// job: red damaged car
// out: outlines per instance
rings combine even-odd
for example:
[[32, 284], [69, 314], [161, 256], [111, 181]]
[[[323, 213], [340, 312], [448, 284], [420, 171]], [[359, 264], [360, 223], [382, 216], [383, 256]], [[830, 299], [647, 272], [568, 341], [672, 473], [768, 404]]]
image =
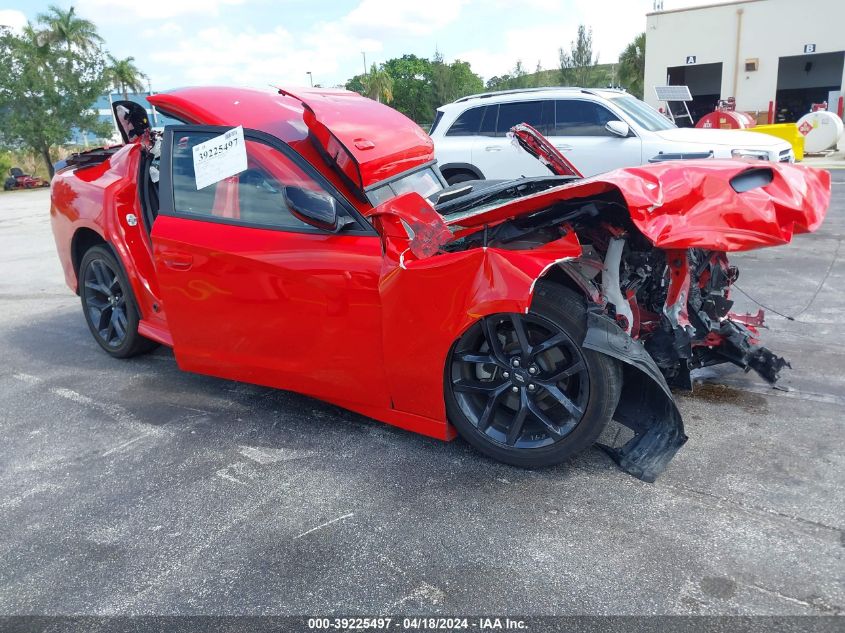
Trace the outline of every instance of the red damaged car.
[[128, 357], [164, 343], [184, 370], [300, 392], [404, 428], [448, 441], [458, 433], [479, 450], [503, 462], [530, 467], [558, 463], [598, 441], [627, 472], [652, 482], [687, 438], [669, 386], [690, 387], [692, 368], [730, 362], [775, 382], [786, 361], [760, 345], [757, 332], [763, 317], [732, 314], [731, 285], [739, 275], [725, 253], [784, 244], [821, 224], [830, 198], [828, 173], [786, 164], [708, 160], [672, 161], [614, 171], [586, 180], [531, 127], [514, 127], [513, 138], [550, 168], [549, 177], [467, 182], [448, 187], [437, 169], [431, 140], [418, 126], [391, 108], [346, 91], [308, 90], [275, 93], [229, 88], [190, 88], [149, 97], [156, 109], [181, 123], [153, 132], [141, 107], [126, 101], [114, 104], [126, 144], [76, 155], [60, 166], [52, 184], [52, 227], [68, 285], [80, 295], [85, 318], [96, 341], [111, 356]]

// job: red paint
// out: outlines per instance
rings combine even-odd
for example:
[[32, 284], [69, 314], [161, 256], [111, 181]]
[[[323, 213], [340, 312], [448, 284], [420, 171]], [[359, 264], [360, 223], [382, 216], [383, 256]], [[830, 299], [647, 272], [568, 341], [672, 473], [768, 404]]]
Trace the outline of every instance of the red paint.
[[731, 320], [745, 325], [751, 327], [755, 327], [755, 328], [764, 326], [765, 314], [763, 309], [758, 309], [758, 311], [755, 315], [747, 314], [740, 314], [733, 312], [729, 312], [727, 316]]
[[745, 129], [757, 126], [756, 122], [748, 113], [730, 110], [717, 109], [713, 112], [707, 113], [695, 124], [695, 128], [710, 129]]
[[[51, 222], [67, 283], [75, 291], [77, 282], [70, 248], [81, 230], [92, 231], [113, 246], [138, 300], [142, 334], [173, 347], [177, 361], [183, 369], [305, 393], [409, 430], [446, 440], [455, 435], [444, 414], [443, 372], [451, 346], [479, 317], [500, 312], [527, 312], [537, 280], [561, 261], [581, 256], [581, 246], [573, 230], [537, 248], [510, 249], [475, 247], [448, 253], [441, 250], [448, 242], [480, 227], [548, 207], [554, 201], [612, 193], [628, 206], [635, 226], [653, 243], [668, 250], [698, 247], [719, 250], [742, 250], [788, 242], [793, 234], [813, 230], [821, 223], [829, 198], [829, 174], [790, 165], [767, 165], [775, 173], [771, 184], [739, 195], [730, 188], [730, 178], [760, 164], [726, 161], [663, 163], [617, 171], [521, 198], [458, 222], [444, 222], [418, 194], [399, 195], [374, 209], [326, 162], [308, 134], [324, 127], [356, 160], [359, 188], [429, 160], [431, 143], [411, 122], [376, 102], [340, 93], [301, 93], [303, 102], [290, 96], [239, 89], [191, 88], [149, 98], [156, 107], [189, 123], [256, 128], [284, 140], [343, 192], [377, 229], [372, 235], [293, 233], [159, 215], [149, 236], [143, 222], [137, 188], [141, 144], [126, 145], [102, 164], [59, 172], [53, 180]], [[232, 220], [239, 214], [233, 190], [222, 188], [212, 213]], [[654, 328], [657, 315], [636, 311], [644, 332]], [[128, 213], [140, 219], [133, 227], [125, 220]]]
[[670, 250], [665, 253], [670, 273], [669, 278], [669, 287], [663, 312], [668, 318], [673, 327], [679, 326], [685, 328], [691, 325], [689, 320], [687, 306], [690, 287], [690, 274], [687, 250]]
[[[344, 172], [359, 190], [435, 159], [433, 142], [418, 125], [394, 109], [352, 92], [341, 90], [297, 89], [297, 97], [282, 89], [282, 94], [249, 89], [217, 87], [194, 87], [149, 96], [150, 103], [163, 113], [188, 123], [213, 125], [238, 126], [259, 130], [278, 137], [296, 150], [355, 203], [358, 197], [325, 159], [309, 137], [309, 130], [325, 150], [329, 145], [331, 136], [350, 153], [355, 164], [343, 167]], [[354, 126], [347, 125], [354, 120]]]
[[[450, 223], [458, 236], [547, 206], [555, 201], [587, 197], [609, 192], [616, 192], [628, 207], [633, 224], [656, 246], [666, 249], [700, 248], [723, 251], [740, 251], [789, 243], [793, 235], [815, 231], [823, 221], [830, 198], [830, 172], [797, 165], [736, 160], [671, 161], [617, 170], [521, 198], [479, 214]], [[729, 184], [732, 178], [750, 169], [761, 167], [771, 169], [774, 177], [769, 185], [738, 194]]]
[[775, 102], [770, 100], [768, 110], [767, 123], [770, 125], [775, 123]]
[[513, 127], [510, 131], [525, 151], [536, 157], [556, 175], [582, 177], [582, 173], [552, 144], [534, 128], [526, 123], [522, 123]]
[[[284, 89], [280, 89], [280, 93], [299, 100], [304, 108], [303, 118], [309, 129], [325, 151], [331, 156], [337, 155], [335, 144], [339, 144], [351, 160], [344, 161], [340, 165], [347, 177], [361, 190], [397, 174], [434, 160], [434, 146], [430, 138], [421, 128], [399, 112], [347, 90], [298, 89], [296, 95]], [[355, 121], [354, 127], [346, 124], [350, 121]]]

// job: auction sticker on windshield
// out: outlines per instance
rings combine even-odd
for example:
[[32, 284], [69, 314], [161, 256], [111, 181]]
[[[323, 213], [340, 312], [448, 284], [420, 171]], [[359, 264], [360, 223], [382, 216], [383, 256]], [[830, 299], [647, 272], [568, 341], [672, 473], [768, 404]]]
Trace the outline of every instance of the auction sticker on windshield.
[[238, 126], [221, 135], [208, 140], [193, 147], [193, 162], [197, 191], [247, 169], [247, 157], [244, 137], [243, 126]]

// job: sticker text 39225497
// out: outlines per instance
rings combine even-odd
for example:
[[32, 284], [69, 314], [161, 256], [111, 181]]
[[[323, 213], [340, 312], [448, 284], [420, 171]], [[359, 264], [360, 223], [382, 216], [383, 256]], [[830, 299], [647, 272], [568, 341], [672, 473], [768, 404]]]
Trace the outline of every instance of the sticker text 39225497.
[[221, 135], [208, 140], [193, 147], [193, 162], [196, 184], [198, 190], [241, 172], [247, 169], [247, 159], [243, 128], [239, 126], [228, 131]]

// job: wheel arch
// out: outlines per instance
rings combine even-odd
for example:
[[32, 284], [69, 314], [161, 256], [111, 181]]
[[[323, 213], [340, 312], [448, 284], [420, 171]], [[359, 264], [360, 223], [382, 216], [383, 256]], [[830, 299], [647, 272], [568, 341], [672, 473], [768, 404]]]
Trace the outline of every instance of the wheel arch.
[[438, 166], [444, 178], [448, 180], [449, 177], [457, 173], [463, 172], [472, 174], [476, 179], [481, 180], [485, 179], [485, 177], [479, 168], [469, 163], [461, 162], [453, 162]]
[[558, 262], [557, 264], [549, 267], [537, 278], [531, 290], [531, 300], [533, 303], [534, 295], [534, 291], [538, 282], [545, 282], [554, 283], [569, 289], [581, 295], [589, 302], [596, 303], [598, 289], [591, 285], [593, 283], [577, 273], [574, 267], [571, 263], [563, 262]]
[[74, 233], [71, 242], [71, 260], [74, 274], [77, 280], [76, 289], [76, 293], [79, 294], [79, 268], [82, 260], [86, 252], [95, 246], [102, 245], [108, 247], [114, 254], [114, 250], [100, 233], [89, 227], [80, 227]]

